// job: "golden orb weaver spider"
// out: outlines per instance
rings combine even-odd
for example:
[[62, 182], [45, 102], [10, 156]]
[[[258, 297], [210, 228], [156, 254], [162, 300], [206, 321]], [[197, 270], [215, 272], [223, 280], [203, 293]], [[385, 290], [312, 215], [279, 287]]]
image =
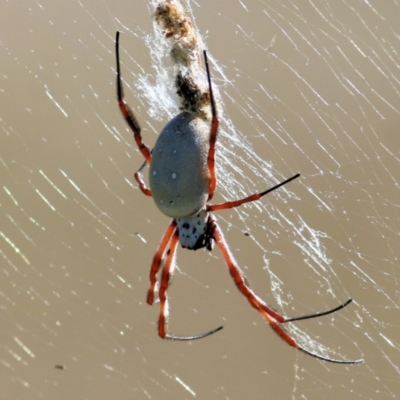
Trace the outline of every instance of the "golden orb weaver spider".
[[[186, 111], [180, 113], [167, 124], [160, 134], [152, 151], [142, 142], [141, 128], [130, 107], [125, 103], [120, 69], [119, 46], [119, 32], [117, 32], [115, 45], [116, 53], [117, 97], [120, 111], [133, 133], [136, 144], [145, 159], [145, 164], [134, 174], [140, 189], [145, 195], [153, 197], [155, 204], [164, 214], [173, 218], [164, 235], [153, 259], [150, 272], [150, 286], [147, 297], [147, 303], [151, 305], [155, 302], [155, 294], [158, 283], [157, 275], [164, 260], [159, 291], [160, 311], [158, 325], [158, 333], [161, 338], [184, 341], [204, 338], [221, 330], [222, 326], [204, 333], [192, 336], [175, 336], [167, 333], [168, 302], [167, 293], [173, 269], [174, 256], [179, 242], [182, 247], [195, 250], [205, 247], [212, 251], [213, 241], [217, 244], [232, 277], [239, 290], [285, 342], [291, 346], [315, 358], [330, 362], [342, 364], [356, 364], [364, 360], [339, 360], [319, 355], [303, 348], [280, 325], [284, 323], [314, 318], [336, 312], [351, 303], [352, 298], [331, 310], [290, 318], [276, 312], [252, 291], [248, 282], [233, 257], [212, 212], [236, 207], [256, 200], [301, 176], [297, 174], [271, 188], [239, 200], [229, 201], [219, 204], [209, 204], [216, 187], [215, 158], [215, 148], [219, 122], [215, 103], [206, 51], [204, 51], [204, 61], [206, 69], [212, 116], [211, 128], [201, 119]], [[146, 164], [150, 164], [149, 178], [150, 188], [147, 188], [141, 176], [141, 171]]]

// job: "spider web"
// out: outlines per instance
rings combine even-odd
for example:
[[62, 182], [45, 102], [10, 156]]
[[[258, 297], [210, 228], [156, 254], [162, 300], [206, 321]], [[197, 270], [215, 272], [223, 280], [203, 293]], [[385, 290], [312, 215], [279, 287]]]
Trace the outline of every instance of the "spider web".
[[152, 24], [151, 15], [157, 2], [103, 2], [75, 1], [2, 2], [1, 9], [1, 110], [1, 263], [0, 304], [2, 327], [0, 338], [0, 398], [136, 398], [225, 398], [377, 399], [396, 398], [400, 389], [398, 324], [399, 150], [400, 94], [398, 6], [397, 2], [326, 1], [290, 2], [244, 0], [235, 2], [193, 1], [185, 4], [210, 55], [213, 82], [220, 104], [221, 127], [218, 145], [218, 193], [213, 201], [236, 198], [264, 189], [300, 171], [302, 177], [264, 199], [236, 210], [218, 212], [218, 221], [235, 256], [257, 294], [282, 313], [294, 316], [332, 308], [351, 297], [355, 301], [341, 312], [314, 320], [287, 324], [287, 328], [306, 349], [336, 358], [366, 360], [361, 366], [334, 365], [315, 360], [285, 345], [236, 289], [218, 253], [178, 251], [177, 272], [169, 292], [171, 303], [170, 329], [176, 334], [196, 334], [223, 324], [224, 330], [206, 339], [190, 343], [163, 342], [156, 334], [157, 308], [145, 304], [150, 262], [168, 221], [138, 189], [132, 175], [143, 161], [118, 111], [115, 96], [114, 34], [121, 30], [121, 58], [126, 98], [141, 122], [146, 143], [152, 146], [164, 124], [178, 110], [169, 73], [168, 45]]

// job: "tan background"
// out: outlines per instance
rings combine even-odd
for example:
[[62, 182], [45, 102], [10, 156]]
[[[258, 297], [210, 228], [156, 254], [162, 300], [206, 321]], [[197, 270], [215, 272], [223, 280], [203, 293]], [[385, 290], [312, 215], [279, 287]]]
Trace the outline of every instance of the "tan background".
[[[219, 88], [225, 115], [219, 145], [221, 182], [219, 190], [226, 198], [264, 188], [299, 171], [301, 179], [257, 205], [245, 207], [240, 213], [225, 211], [218, 218], [235, 255], [259, 295], [290, 316], [331, 308], [352, 296], [356, 302], [334, 316], [293, 324], [290, 331], [311, 350], [317, 341], [326, 347], [313, 349], [336, 358], [365, 358], [365, 364], [349, 367], [324, 363], [292, 350], [271, 331], [235, 288], [218, 253], [178, 251], [178, 270], [171, 291], [171, 330], [179, 334], [195, 334], [222, 324], [226, 328], [212, 337], [192, 343], [173, 343], [159, 339], [156, 333], [157, 306], [149, 307], [145, 302], [150, 262], [168, 221], [137, 188], [132, 176], [143, 161], [118, 111], [115, 98], [114, 57], [114, 33], [122, 30], [122, 53], [127, 99], [139, 116], [147, 142], [151, 145], [168, 117], [162, 93], [152, 99], [139, 85], [146, 76], [152, 83], [158, 66], [150, 57], [149, 47], [155, 43], [149, 8], [145, 1], [45, 1], [0, 2], [0, 126], [1, 130], [0, 301], [0, 399], [266, 399], [391, 399], [400, 393], [399, 314], [399, 141], [400, 78], [399, 9], [394, 2], [349, 2], [202, 1], [192, 5], [198, 28], [211, 55], [214, 81]], [[252, 147], [264, 164], [247, 156]], [[238, 136], [228, 129], [231, 122]]]

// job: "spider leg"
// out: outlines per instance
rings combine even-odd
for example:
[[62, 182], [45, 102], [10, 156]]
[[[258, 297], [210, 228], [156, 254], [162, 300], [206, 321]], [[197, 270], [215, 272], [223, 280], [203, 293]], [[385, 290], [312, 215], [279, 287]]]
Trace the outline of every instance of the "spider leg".
[[210, 135], [209, 154], [208, 152], [207, 163], [210, 175], [210, 184], [208, 194], [208, 201], [210, 201], [214, 194], [216, 188], [216, 184], [215, 159], [215, 149], [218, 130], [219, 123], [215, 101], [212, 89], [211, 76], [207, 57], [207, 53], [204, 49], [204, 57], [207, 75], [210, 97], [212, 116]]
[[163, 237], [154, 257], [153, 260], [150, 271], [150, 287], [148, 291], [147, 299], [147, 303], [151, 306], [154, 302], [154, 294], [156, 290], [157, 280], [157, 274], [160, 268], [161, 263], [164, 256], [165, 250], [172, 236], [177, 228], [177, 224], [174, 218], [169, 225]]
[[[240, 200], [226, 202], [221, 204], [211, 205], [206, 206], [208, 212], [219, 210], [237, 207], [244, 203], [254, 201], [259, 199], [266, 194], [271, 192], [295, 179], [301, 175], [297, 174], [267, 190], [260, 193], [254, 194]], [[260, 306], [264, 308], [264, 310], [276, 319], [281, 323], [290, 322], [301, 320], [314, 318], [326, 315], [337, 311], [345, 307], [352, 302], [352, 299], [348, 299], [347, 301], [332, 309], [326, 311], [320, 312], [315, 313], [302, 316], [289, 318], [278, 314], [265, 304], [262, 300], [258, 299], [261, 303]], [[254, 297], [256, 295], [253, 293]]]
[[141, 135], [141, 128], [134, 114], [129, 106], [125, 103], [124, 99], [123, 87], [121, 77], [120, 67], [119, 46], [119, 36], [120, 32], [117, 31], [115, 44], [116, 58], [117, 80], [117, 97], [120, 110], [124, 118], [134, 134], [134, 138], [139, 149], [147, 162], [151, 164], [152, 157], [149, 148], [143, 143]]
[[167, 294], [166, 294], [169, 284], [172, 273], [171, 267], [174, 261], [174, 257], [176, 252], [177, 245], [179, 241], [179, 233], [177, 229], [176, 229], [173, 234], [172, 238], [170, 242], [170, 246], [167, 252], [167, 256], [163, 270], [162, 275], [159, 293], [160, 303], [160, 312], [158, 324], [158, 331], [160, 337], [172, 340], [178, 340], [183, 341], [200, 339], [208, 336], [217, 332], [222, 329], [222, 326], [202, 334], [191, 336], [176, 336], [167, 334], [168, 305]]
[[297, 317], [286, 318], [283, 322], [283, 323], [297, 321], [301, 320], [310, 319], [330, 314], [335, 312], [345, 307], [353, 301], [351, 298], [345, 302], [334, 308], [326, 311], [309, 314]]
[[[213, 237], [216, 242], [229, 269], [229, 271], [235, 283], [242, 294], [247, 298], [249, 302], [262, 316], [270, 325], [279, 336], [289, 345], [300, 350], [305, 353], [319, 359], [333, 363], [346, 364], [353, 364], [362, 362], [362, 359], [356, 360], [337, 360], [314, 353], [305, 349], [298, 344], [295, 339], [290, 336], [282, 327], [279, 323], [288, 322], [290, 320], [274, 311], [269, 307], [252, 291], [247, 281], [242, 272], [236, 263], [227, 245], [220, 229], [211, 216], [209, 220], [212, 225]], [[333, 311], [332, 309], [331, 311], [319, 314], [313, 316], [320, 316]], [[347, 302], [347, 304], [337, 307], [336, 310], [342, 308], [350, 302]], [[312, 316], [304, 316], [307, 318], [314, 317]], [[291, 319], [292, 321], [297, 319]]]
[[152, 197], [152, 193], [150, 189], [148, 188], [143, 180], [143, 178], [141, 172], [147, 163], [147, 161], [146, 160], [134, 175], [136, 181], [138, 182], [140, 190], [147, 196], [148, 196]]
[[273, 191], [295, 179], [301, 175], [297, 174], [289, 178], [273, 187], [262, 192], [251, 195], [245, 198], [233, 201], [223, 202], [225, 203], [211, 205], [207, 205], [207, 211], [214, 211], [226, 209], [233, 208], [237, 207], [245, 203], [254, 201], [259, 199], [265, 195]]

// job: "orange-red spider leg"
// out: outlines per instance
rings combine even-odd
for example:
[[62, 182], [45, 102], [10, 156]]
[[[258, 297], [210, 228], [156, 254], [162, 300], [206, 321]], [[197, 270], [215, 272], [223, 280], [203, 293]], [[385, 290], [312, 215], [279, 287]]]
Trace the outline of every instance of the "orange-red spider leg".
[[166, 338], [167, 336], [166, 330], [168, 314], [169, 314], [168, 306], [168, 302], [166, 292], [168, 288], [171, 276], [171, 267], [173, 263], [176, 250], [179, 240], [179, 234], [177, 229], [175, 228], [170, 242], [170, 246], [167, 252], [167, 256], [163, 270], [161, 280], [159, 293], [160, 305], [160, 311], [158, 325], [158, 330], [160, 338]]
[[115, 45], [116, 53], [117, 82], [117, 97], [120, 110], [124, 118], [134, 134], [134, 138], [139, 149], [148, 163], [151, 163], [152, 157], [149, 148], [143, 143], [141, 135], [141, 128], [134, 114], [128, 104], [125, 103], [124, 98], [123, 88], [120, 69], [119, 46], [119, 32], [117, 32]]
[[211, 78], [207, 56], [206, 50], [204, 52], [204, 57], [207, 74], [209, 88], [211, 107], [212, 115], [212, 119], [210, 132], [210, 136], [209, 151], [207, 159], [207, 163], [210, 175], [210, 184], [208, 194], [208, 201], [210, 201], [214, 194], [216, 187], [216, 181], [217, 183], [215, 168], [215, 149], [217, 137], [219, 122], [214, 98], [212, 88]]
[[[252, 292], [252, 295], [258, 299], [259, 303], [256, 307], [260, 307], [262, 308], [281, 323], [290, 322], [301, 320], [314, 318], [329, 314], [337, 311], [345, 307], [352, 302], [352, 299], [348, 299], [347, 301], [332, 309], [326, 311], [314, 313], [297, 317], [289, 318], [276, 313]], [[207, 210], [209, 212], [237, 207], [247, 202], [254, 201], [286, 184], [300, 176], [300, 174], [297, 174], [265, 191], [251, 195], [243, 199], [238, 200], [234, 201], [229, 201], [221, 204], [211, 205], [207, 205]]]
[[150, 189], [147, 188], [140, 172], [139, 171], [134, 174], [135, 179], [139, 185], [140, 190], [147, 196], [148, 196], [152, 197], [152, 193]]
[[338, 360], [316, 354], [303, 348], [281, 327], [280, 323], [288, 322], [287, 318], [275, 312], [262, 301], [250, 288], [243, 274], [237, 265], [226, 243], [221, 231], [216, 223], [210, 218], [210, 222], [212, 225], [213, 237], [217, 244], [229, 269], [231, 275], [242, 294], [246, 296], [251, 305], [261, 314], [279, 336], [289, 345], [300, 350], [305, 353], [319, 359], [333, 363], [348, 364], [353, 364], [362, 362], [364, 360]]
[[177, 229], [174, 232], [171, 240], [162, 274], [159, 293], [160, 305], [160, 312], [158, 324], [159, 337], [174, 340], [179, 340], [183, 341], [200, 339], [210, 335], [222, 329], [222, 326], [202, 334], [191, 336], [176, 336], [167, 334], [168, 305], [167, 293], [166, 293], [169, 286], [176, 250], [179, 240], [179, 233]]
[[150, 286], [148, 292], [147, 298], [147, 302], [150, 306], [154, 303], [154, 295], [156, 291], [157, 279], [157, 274], [160, 268], [160, 266], [164, 256], [165, 250], [173, 235], [177, 228], [177, 224], [175, 220], [172, 220], [167, 229], [163, 237], [155, 255], [151, 266], [150, 273]]
[[209, 220], [212, 225], [212, 235], [218, 246], [229, 269], [229, 271], [235, 283], [240, 291], [248, 300], [253, 307], [258, 310], [265, 319], [271, 324], [273, 320], [280, 322], [285, 322], [286, 317], [278, 313], [271, 308], [260, 298], [254, 293], [242, 272], [236, 263], [226, 243], [222, 233], [215, 221], [211, 217]]
[[147, 196], [148, 196], [152, 197], [152, 193], [150, 189], [148, 188], [147, 187], [143, 179], [141, 172], [144, 167], [147, 163], [147, 161], [145, 161], [141, 167], [139, 169], [134, 175], [135, 179], [139, 185], [140, 190]]
[[254, 201], [258, 200], [265, 195], [273, 191], [295, 179], [301, 175], [297, 174], [293, 176], [278, 184], [273, 187], [262, 192], [251, 195], [245, 198], [233, 201], [229, 201], [224, 203], [211, 205], [207, 205], [207, 211], [214, 211], [226, 209], [233, 208], [237, 207], [245, 203]]
[[219, 122], [217, 117], [213, 117], [211, 128], [210, 139], [210, 144], [209, 153], [207, 158], [207, 162], [210, 175], [210, 183], [208, 197], [208, 201], [210, 201], [214, 194], [216, 187], [217, 180], [216, 176], [215, 165], [215, 147]]

